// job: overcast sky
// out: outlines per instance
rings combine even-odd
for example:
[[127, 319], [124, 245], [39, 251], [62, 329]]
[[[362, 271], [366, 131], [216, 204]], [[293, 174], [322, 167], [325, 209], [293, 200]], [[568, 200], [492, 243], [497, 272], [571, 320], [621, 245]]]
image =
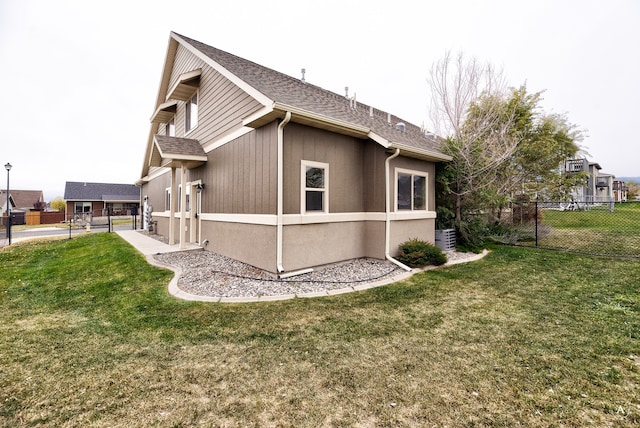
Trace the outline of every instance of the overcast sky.
[[640, 176], [640, 154], [635, 127], [640, 115], [640, 0], [580, 1], [466, 1], [458, 0], [436, 1], [263, 0], [203, 1], [189, 0], [111, 1], [0, 0], [0, 118], [2, 125], [0, 164], [11, 163], [11, 189], [43, 190], [48, 201], [63, 194], [66, 181], [133, 183], [140, 177], [144, 153], [170, 32], [174, 31], [287, 74], [300, 78], [300, 68], [306, 68], [306, 81], [341, 94], [347, 85], [359, 100], [419, 125], [428, 122], [429, 91], [426, 81], [430, 67], [450, 49], [502, 67], [512, 87], [526, 83], [529, 92], [544, 91], [543, 108], [548, 113], [566, 113], [569, 121], [588, 133], [583, 143], [591, 160], [599, 163], [605, 172], [621, 176]]

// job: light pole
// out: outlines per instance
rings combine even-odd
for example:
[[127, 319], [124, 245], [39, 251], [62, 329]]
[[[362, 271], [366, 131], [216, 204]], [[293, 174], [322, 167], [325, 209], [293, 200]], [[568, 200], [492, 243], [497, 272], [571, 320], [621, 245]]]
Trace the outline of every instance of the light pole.
[[9, 173], [12, 167], [11, 163], [7, 163], [4, 165], [7, 172], [7, 214], [6, 235], [8, 239], [8, 244], [11, 245], [11, 218], [10, 199], [9, 194], [10, 190], [9, 181]]

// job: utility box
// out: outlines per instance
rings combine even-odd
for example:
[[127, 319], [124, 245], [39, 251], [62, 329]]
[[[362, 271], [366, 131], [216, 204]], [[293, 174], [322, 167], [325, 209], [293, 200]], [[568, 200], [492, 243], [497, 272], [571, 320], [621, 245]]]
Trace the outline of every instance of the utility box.
[[454, 250], [456, 242], [456, 236], [455, 229], [445, 229], [443, 230], [435, 230], [435, 243], [441, 250], [446, 251]]

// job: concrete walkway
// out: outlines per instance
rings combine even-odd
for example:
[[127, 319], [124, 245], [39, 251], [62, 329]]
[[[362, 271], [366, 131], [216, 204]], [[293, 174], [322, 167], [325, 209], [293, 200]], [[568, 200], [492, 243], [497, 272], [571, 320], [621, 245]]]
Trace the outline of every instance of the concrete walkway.
[[192, 250], [202, 250], [202, 247], [196, 244], [187, 243], [185, 248], [181, 249], [179, 244], [169, 245], [146, 235], [143, 232], [135, 230], [124, 230], [122, 231], [115, 231], [118, 235], [128, 242], [144, 255], [147, 256], [165, 253]]

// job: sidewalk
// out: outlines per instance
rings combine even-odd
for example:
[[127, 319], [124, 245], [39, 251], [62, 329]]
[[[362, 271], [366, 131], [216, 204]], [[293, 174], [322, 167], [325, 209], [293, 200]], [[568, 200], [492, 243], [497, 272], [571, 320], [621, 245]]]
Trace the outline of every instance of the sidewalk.
[[189, 250], [200, 250], [203, 248], [196, 244], [187, 243], [185, 248], [181, 250], [179, 243], [173, 245], [169, 245], [146, 235], [142, 232], [134, 230], [124, 230], [122, 231], [116, 231], [117, 234], [133, 246], [145, 256], [174, 252]]

